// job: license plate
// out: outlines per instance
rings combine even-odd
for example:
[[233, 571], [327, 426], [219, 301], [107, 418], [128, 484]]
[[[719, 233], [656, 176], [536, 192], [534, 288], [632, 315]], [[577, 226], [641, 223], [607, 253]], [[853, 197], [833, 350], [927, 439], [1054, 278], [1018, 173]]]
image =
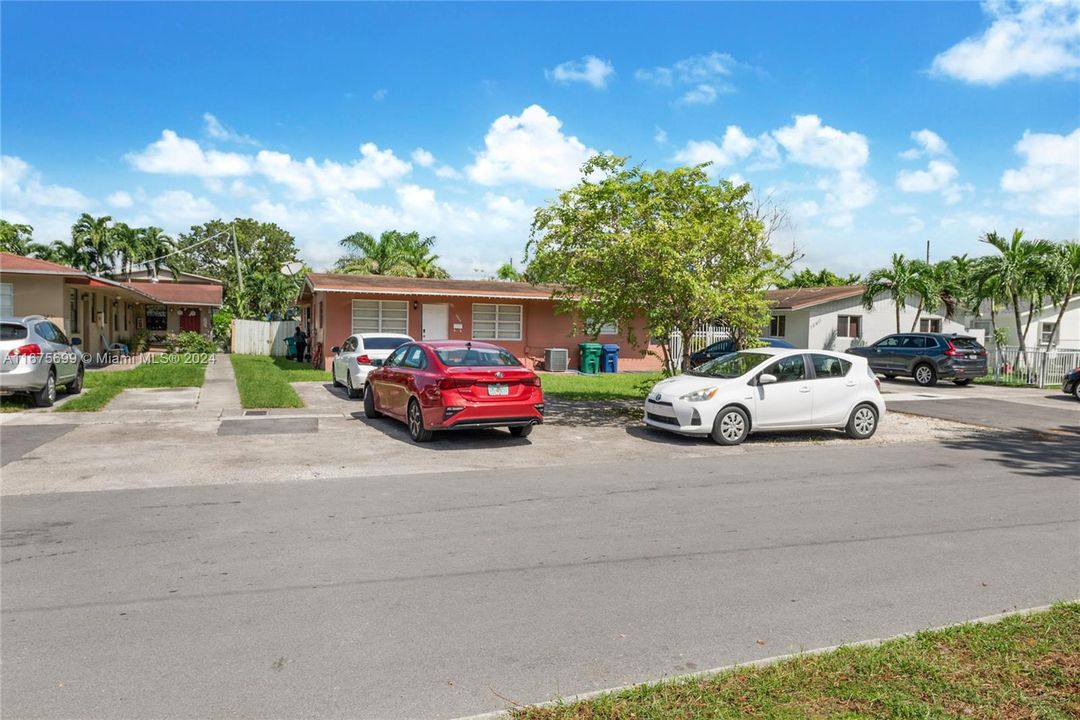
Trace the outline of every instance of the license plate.
[[508, 396], [509, 392], [509, 387], [505, 384], [488, 384], [488, 396]]

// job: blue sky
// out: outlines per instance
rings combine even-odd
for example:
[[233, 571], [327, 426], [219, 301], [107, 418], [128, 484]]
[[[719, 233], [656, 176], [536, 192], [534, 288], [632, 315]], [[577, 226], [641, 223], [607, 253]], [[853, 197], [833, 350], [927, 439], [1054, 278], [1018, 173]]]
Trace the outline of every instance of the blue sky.
[[438, 236], [437, 250], [455, 277], [482, 274], [523, 253], [532, 211], [577, 178], [576, 168], [590, 153], [611, 151], [658, 169], [710, 160], [714, 175], [744, 180], [788, 212], [789, 224], [774, 240], [783, 247], [798, 246], [806, 264], [859, 272], [883, 263], [894, 250], [920, 256], [928, 239], [935, 257], [980, 252], [979, 234], [1022, 227], [1032, 235], [1060, 240], [1080, 236], [1080, 6], [1076, 1], [1033, 5], [1008, 3], [510, 4], [9, 3], [0, 6], [3, 218], [33, 224], [39, 241], [60, 238], [82, 210], [174, 232], [215, 217], [250, 216], [277, 222], [297, 236], [305, 260], [322, 268], [338, 257], [337, 239], [357, 230], [414, 229]]

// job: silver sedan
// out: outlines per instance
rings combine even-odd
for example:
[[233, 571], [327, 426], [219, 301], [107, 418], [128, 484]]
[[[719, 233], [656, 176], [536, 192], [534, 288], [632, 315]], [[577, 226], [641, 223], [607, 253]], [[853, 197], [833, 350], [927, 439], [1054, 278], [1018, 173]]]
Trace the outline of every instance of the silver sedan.
[[61, 329], [44, 316], [32, 315], [23, 317], [0, 317], [0, 395], [28, 393], [38, 407], [51, 406], [55, 401], [58, 387], [63, 387], [68, 394], [81, 393], [85, 369], [84, 355], [78, 347], [80, 342], [77, 338], [69, 340]]

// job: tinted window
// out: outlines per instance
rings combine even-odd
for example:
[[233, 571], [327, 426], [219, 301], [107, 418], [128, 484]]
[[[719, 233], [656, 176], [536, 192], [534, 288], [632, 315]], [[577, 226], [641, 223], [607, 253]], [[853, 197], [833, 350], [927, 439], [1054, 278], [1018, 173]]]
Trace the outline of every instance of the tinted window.
[[874, 347], [894, 347], [899, 346], [900, 338], [893, 336], [884, 339], [875, 344]]
[[734, 378], [745, 374], [767, 360], [770, 356], [764, 353], [759, 353], [751, 351], [746, 351], [726, 355], [703, 364], [688, 372], [688, 375], [725, 378]]
[[423, 349], [418, 346], [414, 345], [409, 347], [401, 366], [412, 369], [422, 369], [426, 367], [426, 358]]
[[443, 364], [449, 367], [521, 366], [521, 364], [513, 354], [501, 348], [476, 348], [454, 347], [452, 348], [439, 348], [435, 350], [436, 355]]
[[405, 354], [409, 348], [406, 346], [404, 347], [400, 347], [385, 360], [384, 365], [386, 366], [399, 366]]
[[66, 345], [70, 344], [67, 337], [60, 328], [55, 325], [56, 324], [49, 323], [50, 327], [51, 327], [55, 337], [55, 341]]
[[35, 325], [35, 333], [44, 339], [50, 342], [57, 342], [57, 339], [54, 333], [51, 323], [43, 322]]
[[973, 338], [967, 337], [959, 337], [951, 339], [952, 344], [958, 349], [973, 351], [982, 351], [983, 347]]
[[923, 349], [926, 345], [925, 338], [921, 337], [909, 336], [903, 338], [901, 342], [900, 347], [908, 349]]
[[380, 337], [364, 337], [362, 340], [364, 348], [370, 350], [379, 350], [394, 349], [408, 342], [408, 338]]
[[841, 377], [845, 376], [851, 367], [852, 363], [846, 360], [825, 355], [817, 354], [811, 354], [811, 361], [814, 367], [815, 375], [818, 378]]
[[764, 373], [772, 374], [777, 377], [777, 382], [788, 382], [802, 380], [806, 378], [806, 370], [804, 361], [802, 355], [793, 356], [781, 359], [765, 368]]
[[712, 354], [725, 353], [734, 351], [734, 343], [730, 340], [723, 340], [712, 344], [706, 348], [706, 352]]
[[26, 339], [28, 334], [26, 326], [12, 323], [4, 323], [0, 325], [0, 341]]

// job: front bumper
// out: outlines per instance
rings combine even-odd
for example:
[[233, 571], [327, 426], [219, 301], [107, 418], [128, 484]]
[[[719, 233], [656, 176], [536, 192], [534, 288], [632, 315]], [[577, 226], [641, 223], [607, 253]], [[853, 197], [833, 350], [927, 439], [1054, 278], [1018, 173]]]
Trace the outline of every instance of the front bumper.
[[647, 426], [678, 433], [696, 435], [709, 433], [712, 428], [712, 416], [706, 417], [704, 413], [706, 403], [693, 403], [682, 400], [662, 397], [658, 399], [651, 397], [646, 400], [644, 411], [644, 421]]

